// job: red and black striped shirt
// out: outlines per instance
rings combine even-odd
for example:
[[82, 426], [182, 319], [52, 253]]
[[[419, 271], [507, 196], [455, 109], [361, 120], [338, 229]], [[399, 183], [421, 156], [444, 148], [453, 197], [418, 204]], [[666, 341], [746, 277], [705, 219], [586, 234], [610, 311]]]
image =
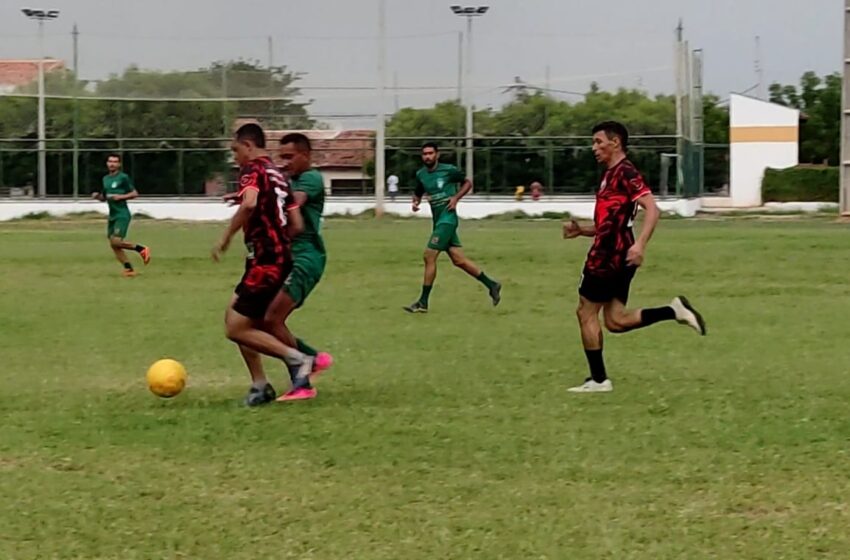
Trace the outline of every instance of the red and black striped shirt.
[[262, 156], [242, 166], [240, 170], [240, 196], [247, 190], [252, 189], [257, 191], [257, 204], [244, 227], [244, 239], [249, 251], [249, 258], [259, 264], [277, 264], [282, 266], [289, 260], [291, 240], [287, 232], [287, 210], [296, 204], [287, 179], [267, 156]]
[[596, 198], [594, 214], [595, 236], [585, 264], [585, 271], [597, 276], [606, 276], [619, 273], [625, 268], [628, 250], [635, 242], [632, 226], [638, 209], [637, 199], [652, 192], [634, 165], [626, 158], [604, 173]]

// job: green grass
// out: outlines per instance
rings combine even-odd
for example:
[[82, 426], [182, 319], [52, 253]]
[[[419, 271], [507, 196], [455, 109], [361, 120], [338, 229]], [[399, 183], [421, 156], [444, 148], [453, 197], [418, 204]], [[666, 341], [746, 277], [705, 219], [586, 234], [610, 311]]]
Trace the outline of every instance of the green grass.
[[[502, 306], [491, 308], [482, 287], [441, 261], [429, 316], [408, 316], [400, 310], [418, 294], [425, 221], [328, 221], [330, 260], [324, 281], [291, 323], [298, 334], [335, 354], [337, 366], [320, 381], [318, 401], [250, 410], [239, 405], [248, 379], [235, 348], [223, 338], [222, 314], [242, 267], [238, 247], [218, 266], [207, 256], [221, 226], [146, 222], [135, 224], [130, 237], [154, 247], [154, 262], [136, 279], [123, 279], [103, 237], [103, 223], [20, 222], [0, 228], [0, 559], [70, 558], [127, 559], [193, 558], [406, 559], [700, 559], [846, 558], [850, 547], [848, 398], [850, 394], [850, 244], [845, 226], [821, 221], [663, 221], [633, 287], [633, 305], [657, 305], [682, 292], [704, 311], [710, 327], [706, 339], [671, 324], [606, 339], [606, 360], [617, 390], [609, 395], [567, 395], [565, 388], [586, 376], [573, 310], [585, 241], [561, 241], [559, 224], [527, 221], [466, 223], [461, 232], [468, 254], [504, 283]], [[182, 360], [191, 375], [187, 391], [171, 401], [156, 399], [143, 386], [147, 365], [165, 355]], [[275, 363], [266, 366], [280, 380]]]

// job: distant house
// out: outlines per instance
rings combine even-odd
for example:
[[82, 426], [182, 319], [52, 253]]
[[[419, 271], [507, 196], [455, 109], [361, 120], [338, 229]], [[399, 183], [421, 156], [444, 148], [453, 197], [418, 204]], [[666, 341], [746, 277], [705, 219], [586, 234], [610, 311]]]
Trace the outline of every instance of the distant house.
[[[313, 151], [312, 158], [314, 166], [322, 173], [326, 193], [330, 195], [367, 195], [374, 192], [373, 180], [366, 172], [367, 165], [374, 161], [375, 154], [374, 143], [376, 133], [372, 130], [266, 130], [267, 147], [275, 159], [279, 146], [279, 140], [286, 134], [292, 132], [302, 133], [310, 139]], [[235, 127], [252, 121], [246, 120], [238, 120]]]
[[[36, 59], [0, 59], [0, 92], [6, 93], [14, 91], [18, 87], [27, 85], [38, 80], [38, 65], [39, 61]], [[44, 59], [43, 63], [44, 65], [45, 73], [65, 69], [64, 61], [56, 59]]]

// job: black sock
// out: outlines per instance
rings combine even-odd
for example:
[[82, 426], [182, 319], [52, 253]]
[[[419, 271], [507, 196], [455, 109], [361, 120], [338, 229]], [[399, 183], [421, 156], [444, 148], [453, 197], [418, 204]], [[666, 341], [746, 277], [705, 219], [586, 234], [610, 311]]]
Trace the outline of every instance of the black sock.
[[318, 351], [316, 350], [301, 339], [296, 338], [297, 346], [298, 351], [310, 356], [314, 357], [318, 355]]
[[421, 295], [419, 300], [418, 300], [421, 305], [428, 308], [430, 294], [432, 290], [433, 285], [423, 285]]
[[128, 262], [126, 262], [122, 264], [126, 270], [128, 270], [132, 271], [133, 269], [132, 265]]
[[638, 328], [649, 326], [658, 322], [671, 320], [675, 320], [675, 312], [673, 308], [669, 306], [662, 307], [641, 309], [641, 324]]
[[485, 274], [483, 269], [476, 278], [476, 279], [483, 284], [489, 289], [491, 289], [495, 286], [496, 282], [490, 278]]
[[145, 249], [145, 247], [137, 244], [134, 248], [133, 250], [140, 253]]
[[602, 349], [594, 350], [589, 350], [585, 349], [585, 352], [590, 370], [592, 380], [598, 383], [604, 382], [607, 378], [603, 357]]

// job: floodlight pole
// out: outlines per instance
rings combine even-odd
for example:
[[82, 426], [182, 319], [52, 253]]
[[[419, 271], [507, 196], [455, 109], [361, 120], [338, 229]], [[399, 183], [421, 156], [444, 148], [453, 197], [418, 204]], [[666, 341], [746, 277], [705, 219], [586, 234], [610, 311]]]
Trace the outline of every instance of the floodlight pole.
[[845, 0], [844, 13], [844, 49], [843, 66], [842, 99], [840, 166], [840, 211], [843, 216], [850, 216], [850, 142], [847, 137], [850, 133], [850, 0]]
[[470, 88], [471, 84], [473, 52], [472, 21], [474, 17], [480, 17], [488, 12], [489, 6], [465, 6], [453, 5], [451, 9], [454, 14], [466, 18], [467, 22], [466, 34], [467, 38], [466, 61], [465, 70], [466, 78], [464, 86], [466, 113], [465, 139], [466, 147], [466, 177], [474, 182], [474, 168], [473, 145], [474, 125], [473, 121], [474, 109], [473, 97]]
[[385, 129], [386, 125], [385, 110], [385, 77], [386, 55], [386, 0], [378, 0], [378, 24], [379, 28], [378, 47], [378, 106], [376, 118], [375, 167], [375, 213], [376, 217], [382, 216], [384, 212], [385, 164]]
[[38, 192], [38, 198], [46, 198], [46, 137], [45, 94], [44, 57], [44, 21], [57, 19], [59, 15], [59, 10], [37, 10], [25, 8], [21, 12], [28, 18], [38, 21], [39, 29], [39, 47], [38, 76]]

